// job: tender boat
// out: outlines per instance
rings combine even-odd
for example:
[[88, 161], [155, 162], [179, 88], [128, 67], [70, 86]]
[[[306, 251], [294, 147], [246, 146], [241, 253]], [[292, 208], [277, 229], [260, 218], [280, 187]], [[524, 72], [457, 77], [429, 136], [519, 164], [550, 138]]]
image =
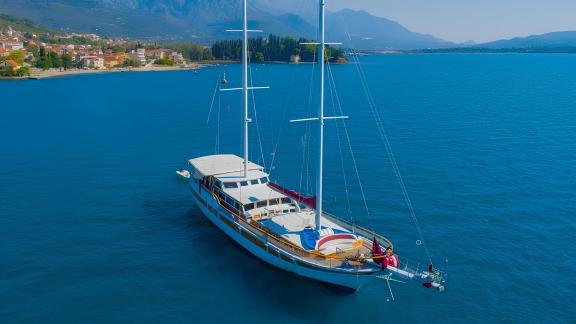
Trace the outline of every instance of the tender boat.
[[194, 201], [205, 216], [227, 235], [256, 257], [274, 266], [307, 278], [355, 290], [377, 278], [385, 279], [389, 284], [396, 279], [406, 279], [420, 281], [425, 287], [443, 289], [444, 273], [429, 266], [418, 267], [416, 263], [408, 263], [403, 257], [397, 264], [385, 264], [382, 250], [394, 245], [385, 237], [324, 211], [322, 203], [323, 181], [323, 130], [325, 121], [344, 117], [324, 117], [324, 71], [325, 57], [324, 22], [325, 0], [320, 0], [320, 21], [321, 39], [318, 45], [318, 64], [321, 68], [319, 113], [318, 117], [295, 120], [313, 122], [318, 126], [319, 138], [316, 192], [315, 197], [305, 196], [272, 181], [264, 167], [248, 160], [248, 127], [251, 120], [248, 115], [248, 90], [267, 88], [248, 86], [247, 53], [248, 36], [246, 0], [243, 0], [243, 29], [237, 30], [243, 34], [242, 87], [222, 90], [242, 90], [244, 107], [243, 126], [243, 157], [232, 154], [221, 154], [198, 157], [189, 160], [190, 170], [190, 189]]
[[186, 179], [190, 179], [191, 176], [189, 171], [185, 169], [180, 169], [176, 171], [177, 174], [182, 177]]

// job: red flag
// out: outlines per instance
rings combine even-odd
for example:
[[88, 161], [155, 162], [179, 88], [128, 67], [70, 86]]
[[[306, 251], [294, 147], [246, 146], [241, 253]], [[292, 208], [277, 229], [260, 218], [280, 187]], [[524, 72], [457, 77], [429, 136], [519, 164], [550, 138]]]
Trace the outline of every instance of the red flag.
[[[372, 244], [372, 255], [374, 256], [378, 256], [380, 257], [384, 255], [384, 254], [381, 249], [381, 247], [377, 240], [375, 236], [374, 236]], [[383, 263], [384, 259], [385, 258], [376, 258], [378, 259], [374, 259], [374, 262], [381, 264]]]

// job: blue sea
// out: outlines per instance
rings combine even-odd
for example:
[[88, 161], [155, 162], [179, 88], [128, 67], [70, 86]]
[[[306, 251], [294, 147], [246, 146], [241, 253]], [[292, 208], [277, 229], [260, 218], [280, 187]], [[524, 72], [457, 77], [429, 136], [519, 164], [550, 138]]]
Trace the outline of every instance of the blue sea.
[[[385, 281], [379, 280], [353, 294], [277, 270], [252, 257], [211, 224], [194, 205], [186, 183], [174, 174], [190, 158], [220, 152], [241, 154], [241, 93], [214, 91], [224, 70], [232, 87], [240, 85], [240, 67], [234, 64], [187, 71], [102, 74], [0, 83], [0, 323], [170, 323], [237, 322], [328, 323], [375, 322], [398, 323], [432, 322], [453, 323], [490, 322], [576, 322], [576, 235], [576, 56], [559, 54], [445, 55], [373, 55], [360, 58], [368, 83], [435, 266], [448, 271], [446, 290], [441, 293], [412, 282], [393, 284], [394, 302]], [[345, 123], [331, 121], [326, 123], [325, 208], [391, 238], [399, 255], [427, 264], [427, 257], [419, 233], [406, 207], [388, 155], [382, 143], [355, 64], [331, 66], [342, 111], [350, 117]], [[314, 187], [315, 132], [305, 123], [289, 123], [290, 119], [311, 117], [316, 111], [318, 73], [311, 64], [283, 65], [252, 65], [253, 85], [272, 87], [254, 94], [256, 114], [251, 110], [251, 159], [266, 165], [274, 181], [308, 194]], [[328, 93], [326, 115], [338, 114], [337, 101]], [[344, 129], [348, 132], [353, 154], [349, 150]], [[369, 212], [365, 210], [361, 192], [365, 194]], [[352, 156], [358, 168], [358, 183]]]

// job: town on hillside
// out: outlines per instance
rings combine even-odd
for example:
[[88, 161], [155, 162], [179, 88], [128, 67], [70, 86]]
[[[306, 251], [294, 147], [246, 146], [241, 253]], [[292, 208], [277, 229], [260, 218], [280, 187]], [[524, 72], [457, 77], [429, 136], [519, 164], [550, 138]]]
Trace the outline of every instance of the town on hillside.
[[[0, 28], [0, 77], [9, 78], [53, 76], [65, 73], [109, 71], [139, 70], [196, 68], [199, 62], [219, 60], [236, 61], [241, 58], [241, 40], [222, 40], [214, 42], [211, 46], [200, 45], [191, 43], [179, 43], [160, 45], [140, 42], [133, 40], [108, 38], [93, 34], [39, 32], [18, 30], [11, 27], [4, 28]], [[317, 47], [304, 38], [297, 39], [287, 36], [270, 35], [249, 40], [249, 50], [250, 60], [257, 63], [270, 62], [284, 62], [289, 63], [312, 62], [316, 60]], [[346, 55], [342, 49], [326, 46], [327, 61], [335, 63], [346, 63]]]
[[35, 72], [46, 71], [62, 71], [74, 69], [91, 70], [105, 70], [161, 66], [189, 67], [189, 60], [185, 59], [182, 53], [170, 48], [163, 48], [152, 45], [144, 45], [137, 42], [120, 39], [106, 39], [94, 34], [80, 34], [72, 33], [60, 35], [45, 34], [41, 35], [15, 30], [10, 27], [0, 32], [0, 76], [9, 77], [21, 77], [28, 76]]

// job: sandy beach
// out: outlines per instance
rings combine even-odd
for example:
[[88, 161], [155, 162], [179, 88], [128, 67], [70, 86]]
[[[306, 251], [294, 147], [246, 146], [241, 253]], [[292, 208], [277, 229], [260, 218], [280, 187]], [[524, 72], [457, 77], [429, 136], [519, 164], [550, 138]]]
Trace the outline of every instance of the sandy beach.
[[184, 67], [178, 66], [154, 66], [135, 68], [123, 68], [111, 69], [91, 70], [79, 69], [61, 70], [63, 71], [53, 69], [44, 71], [39, 69], [32, 69], [30, 77], [24, 77], [4, 78], [9, 80], [30, 79], [44, 79], [49, 78], [69, 76], [89, 74], [114, 73], [131, 72], [159, 72], [166, 71], [189, 70], [193, 70], [201, 68], [208, 65], [193, 63]]

